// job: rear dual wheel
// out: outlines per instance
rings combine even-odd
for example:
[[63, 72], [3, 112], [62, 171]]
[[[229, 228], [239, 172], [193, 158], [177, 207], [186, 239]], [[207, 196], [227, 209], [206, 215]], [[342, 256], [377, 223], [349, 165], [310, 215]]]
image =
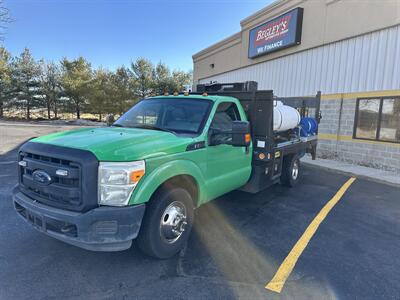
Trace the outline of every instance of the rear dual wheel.
[[193, 201], [189, 192], [182, 188], [173, 188], [171, 189], [161, 188], [154, 196], [147, 206], [138, 239], [138, 244], [141, 250], [146, 254], [154, 257], [163, 259], [171, 257], [180, 251], [184, 246], [189, 236], [192, 227], [194, 216], [193, 209], [194, 211]]
[[296, 185], [299, 180], [300, 174], [301, 174], [300, 163], [300, 159], [296, 156], [289, 156], [284, 158], [282, 169], [281, 179], [281, 183], [287, 186], [292, 187]]

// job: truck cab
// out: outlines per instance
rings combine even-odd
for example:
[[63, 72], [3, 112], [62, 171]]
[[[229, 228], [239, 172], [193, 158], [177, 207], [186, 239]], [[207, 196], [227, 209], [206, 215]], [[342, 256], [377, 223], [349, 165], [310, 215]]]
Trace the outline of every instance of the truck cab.
[[230, 191], [238, 189], [254, 193], [262, 190], [274, 183], [280, 182], [292, 185], [298, 182], [300, 156], [307, 152], [315, 153], [316, 135], [305, 137], [287, 132], [289, 139], [281, 134], [278, 138], [273, 132], [273, 91], [246, 90], [245, 86], [255, 86], [249, 82], [239, 90], [227, 91], [222, 86], [217, 92], [215, 85], [199, 86], [200, 93], [188, 93], [157, 96], [141, 100], [109, 127], [90, 128], [52, 134], [30, 140], [21, 147], [18, 154], [19, 182], [13, 193], [14, 206], [18, 214], [35, 228], [52, 237], [88, 250], [101, 251], [116, 251], [128, 249], [137, 237], [139, 247], [147, 254], [160, 258], [167, 258], [177, 253], [186, 242], [193, 224], [195, 208]]

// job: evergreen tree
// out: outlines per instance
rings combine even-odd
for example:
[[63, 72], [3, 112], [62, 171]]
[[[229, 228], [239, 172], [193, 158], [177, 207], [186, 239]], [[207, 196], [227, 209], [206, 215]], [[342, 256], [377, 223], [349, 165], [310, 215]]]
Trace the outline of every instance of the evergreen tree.
[[61, 83], [61, 72], [59, 67], [53, 62], [47, 63], [41, 60], [40, 65], [41, 69], [40, 80], [40, 85], [47, 111], [47, 116], [49, 120], [51, 117], [51, 110], [53, 110], [55, 119], [58, 115], [58, 107], [60, 99], [62, 94]]
[[15, 58], [12, 63], [12, 78], [11, 83], [13, 86], [13, 95], [12, 100], [17, 108], [26, 109], [26, 118], [29, 120], [31, 116], [31, 110], [41, 106], [42, 102], [40, 91], [40, 83], [39, 79], [40, 73], [40, 68], [37, 62], [33, 58], [28, 48], [25, 48], [21, 55]]
[[107, 113], [121, 114], [129, 108], [139, 99], [166, 92], [182, 91], [185, 84], [189, 84], [191, 80], [191, 73], [176, 71], [171, 72], [168, 66], [161, 62], [154, 66], [149, 60], [142, 58], [137, 59], [129, 68], [121, 67], [114, 72], [100, 68], [93, 71], [90, 64], [82, 57], [72, 60], [64, 59], [59, 63], [42, 61], [36, 62], [27, 48], [17, 57], [13, 57], [4, 48], [0, 46], [0, 117], [3, 116], [5, 107], [18, 110], [25, 109], [27, 119], [31, 118], [32, 109], [46, 109], [49, 120], [54, 112], [55, 119], [60, 112], [75, 112], [78, 119], [83, 111], [98, 114], [100, 118]]
[[74, 107], [76, 113], [76, 117], [80, 120], [81, 113], [87, 102], [88, 97], [90, 92], [90, 87], [92, 83], [93, 76], [91, 66], [83, 57], [78, 57], [80, 58], [70, 61], [65, 58], [61, 62], [63, 74], [62, 75], [62, 86], [65, 94], [72, 103]]
[[154, 93], [158, 95], [162, 94], [166, 92], [173, 92], [175, 91], [171, 91], [172, 83], [171, 73], [168, 67], [163, 63], [159, 62], [156, 66], [153, 71], [153, 87]]
[[191, 84], [192, 80], [192, 73], [190, 72], [178, 71], [176, 70], [172, 72], [172, 80], [171, 78], [172, 85], [172, 89], [176, 91], [181, 91], [184, 89], [184, 85], [186, 85]]
[[185, 85], [190, 84], [191, 80], [191, 72], [175, 71], [171, 72], [167, 65], [160, 62], [155, 66], [153, 73], [153, 90], [155, 94], [162, 94], [166, 92], [170, 93], [183, 91]]
[[111, 72], [100, 68], [94, 72], [94, 76], [92, 81], [90, 85], [90, 93], [88, 97], [89, 101], [90, 109], [91, 112], [99, 115], [99, 120], [102, 121], [102, 116], [108, 112], [112, 112], [114, 103], [113, 104], [112, 93]]
[[4, 108], [7, 104], [8, 101], [10, 97], [11, 89], [11, 67], [10, 62], [11, 64], [11, 58], [10, 54], [5, 48], [1, 47], [0, 48], [0, 118], [3, 117]]
[[143, 58], [139, 58], [133, 63], [131, 63], [131, 68], [130, 72], [133, 79], [135, 95], [140, 98], [144, 98], [148, 97], [153, 94], [154, 80], [153, 81], [154, 68], [153, 64], [148, 60]]
[[124, 112], [134, 104], [137, 99], [137, 96], [135, 96], [135, 88], [134, 90], [135, 85], [132, 78], [130, 77], [129, 72], [125, 67], [120, 67], [114, 72], [116, 73], [111, 74], [111, 89], [110, 87], [111, 93], [110, 97], [114, 105], [110, 111], [110, 112], [118, 114], [122, 114]]

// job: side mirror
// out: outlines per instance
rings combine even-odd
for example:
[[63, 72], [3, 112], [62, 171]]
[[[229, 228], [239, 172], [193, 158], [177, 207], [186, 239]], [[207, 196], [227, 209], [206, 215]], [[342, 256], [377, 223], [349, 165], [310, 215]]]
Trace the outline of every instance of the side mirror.
[[114, 122], [115, 121], [114, 116], [113, 114], [108, 114], [105, 119], [107, 126], [111, 126]]
[[250, 127], [250, 123], [246, 121], [233, 121], [232, 124], [232, 146], [237, 147], [245, 147], [249, 146], [251, 142]]

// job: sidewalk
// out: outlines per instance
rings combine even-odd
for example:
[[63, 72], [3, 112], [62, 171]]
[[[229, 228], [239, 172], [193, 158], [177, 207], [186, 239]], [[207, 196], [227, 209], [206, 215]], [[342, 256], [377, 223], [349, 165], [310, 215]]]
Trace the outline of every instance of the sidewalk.
[[314, 166], [320, 167], [337, 171], [344, 173], [353, 175], [357, 177], [362, 177], [389, 184], [394, 185], [400, 186], [400, 174], [395, 172], [386, 171], [378, 169], [356, 165], [344, 162], [334, 160], [324, 159], [317, 158], [317, 159], [313, 161], [310, 156], [304, 156], [301, 160], [302, 163]]

